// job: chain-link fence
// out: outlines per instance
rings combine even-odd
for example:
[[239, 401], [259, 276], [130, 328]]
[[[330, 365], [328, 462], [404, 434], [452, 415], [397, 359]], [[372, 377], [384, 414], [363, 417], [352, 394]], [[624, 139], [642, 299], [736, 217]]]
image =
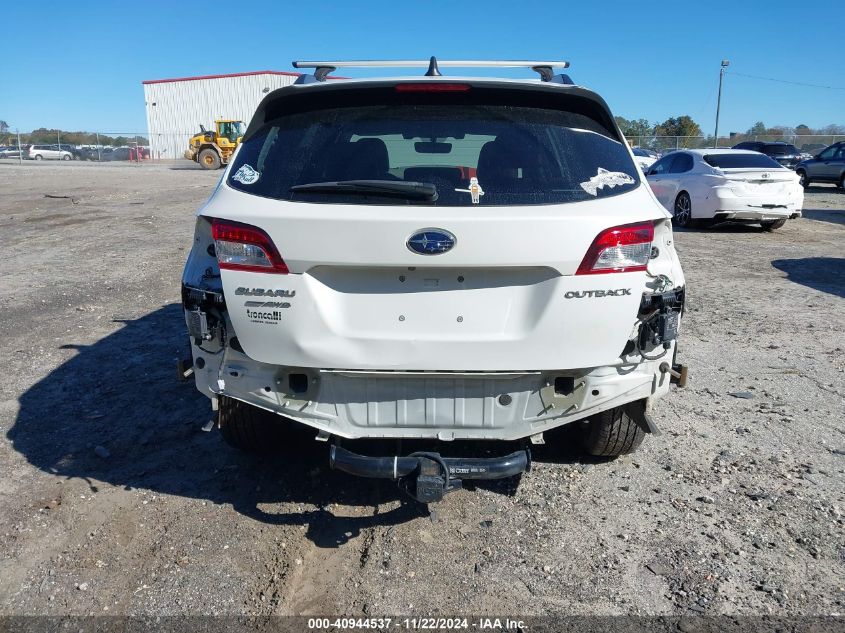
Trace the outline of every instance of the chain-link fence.
[[189, 140], [196, 132], [176, 132], [156, 135], [154, 140], [145, 132], [63, 132], [52, 130], [37, 130], [29, 132], [7, 131], [0, 133], [0, 159], [5, 162], [33, 160], [37, 161], [48, 160], [66, 161], [117, 162], [139, 163], [168, 160], [184, 160], [184, 153], [188, 148]]
[[714, 136], [660, 136], [648, 135], [627, 137], [629, 144], [634, 147], [639, 147], [652, 150], [661, 153], [677, 149], [730, 148], [742, 142], [752, 141], [769, 142], [783, 142], [794, 145], [801, 152], [813, 155], [828, 146], [836, 142], [845, 140], [845, 135], [757, 135], [735, 134], [728, 137], [719, 137], [718, 144], [714, 142]]
[[[6, 131], [0, 134], [0, 160], [8, 161], [45, 160], [142, 163], [147, 162], [183, 160], [191, 138], [198, 131], [182, 131], [160, 132], [150, 135], [145, 132], [77, 132], [71, 133], [47, 130], [37, 130], [29, 132]], [[716, 144], [713, 136], [661, 136], [647, 135], [626, 137], [630, 145], [664, 153], [676, 149], [729, 148], [746, 141], [785, 142], [793, 145], [801, 152], [812, 156], [835, 142], [845, 140], [845, 135], [757, 135], [736, 134], [720, 138]]]

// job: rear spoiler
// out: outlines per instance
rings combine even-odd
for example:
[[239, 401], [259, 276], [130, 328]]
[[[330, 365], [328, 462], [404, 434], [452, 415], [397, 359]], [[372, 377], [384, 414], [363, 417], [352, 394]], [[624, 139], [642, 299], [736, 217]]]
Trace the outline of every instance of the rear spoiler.
[[[267, 123], [283, 114], [346, 105], [355, 105], [356, 101], [364, 103], [369, 95], [377, 91], [393, 91], [398, 81], [394, 78], [379, 78], [348, 81], [318, 81], [312, 77], [312, 81], [295, 84], [280, 88], [268, 94], [259, 105], [243, 137], [245, 143]], [[613, 139], [624, 143], [624, 138], [604, 99], [589, 89], [574, 85], [548, 81], [518, 81], [494, 78], [461, 78], [460, 83], [468, 85], [475, 89], [499, 92], [504, 99], [527, 106], [557, 108], [581, 113], [598, 122], [610, 132]], [[419, 82], [443, 82], [442, 78], [435, 76], [420, 77]], [[310, 62], [316, 64], [323, 62]]]

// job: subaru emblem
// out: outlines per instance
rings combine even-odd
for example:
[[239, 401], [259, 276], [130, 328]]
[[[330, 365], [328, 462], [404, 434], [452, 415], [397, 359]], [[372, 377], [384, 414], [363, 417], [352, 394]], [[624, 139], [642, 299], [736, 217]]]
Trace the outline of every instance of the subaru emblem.
[[407, 247], [413, 252], [423, 255], [436, 255], [444, 253], [452, 249], [456, 242], [455, 236], [449, 232], [442, 229], [434, 228], [428, 228], [419, 230], [410, 236], [407, 241]]

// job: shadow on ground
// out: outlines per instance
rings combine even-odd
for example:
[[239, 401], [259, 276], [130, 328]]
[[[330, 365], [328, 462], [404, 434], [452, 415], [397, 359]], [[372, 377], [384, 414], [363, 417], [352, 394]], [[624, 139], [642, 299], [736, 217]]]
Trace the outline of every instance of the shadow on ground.
[[[74, 347], [79, 353], [32, 386], [21, 396], [19, 414], [7, 434], [14, 448], [38, 469], [63, 477], [85, 479], [94, 490], [99, 482], [230, 505], [240, 513], [255, 520], [278, 525], [309, 525], [307, 534], [318, 546], [335, 547], [356, 536], [364, 527], [399, 524], [428, 513], [427, 508], [402, 496], [394, 481], [359, 479], [328, 469], [328, 445], [313, 440], [314, 431], [293, 432], [285, 452], [265, 458], [248, 455], [226, 446], [216, 428], [207, 434], [200, 429], [211, 417], [210, 402], [197, 391], [192, 382], [178, 383], [175, 360], [188, 352], [180, 305], [172, 304], [132, 321], [125, 321], [121, 329], [91, 345]], [[330, 503], [371, 507], [367, 515], [339, 518], [327, 510]], [[474, 484], [506, 495], [514, 492], [516, 480]], [[317, 510], [277, 512], [273, 505], [288, 502], [317, 506]], [[537, 457], [550, 461], [576, 461], [578, 457], [544, 450]], [[458, 442], [439, 446], [444, 454], [464, 450]], [[400, 499], [402, 504], [388, 511], [379, 513], [380, 505]], [[470, 454], [487, 451], [489, 447], [477, 444], [467, 449]], [[367, 453], [366, 447], [348, 446], [354, 450]], [[500, 453], [515, 450], [509, 444]]]
[[839, 224], [845, 224], [845, 208], [836, 210], [826, 209], [805, 209], [803, 211], [803, 217], [807, 219], [827, 222]]
[[845, 297], [845, 258], [811, 257], [812, 258], [781, 259], [772, 261], [772, 266], [786, 273], [789, 280], [839, 297]]
[[717, 224], [702, 224], [694, 226], [684, 227], [680, 227], [673, 225], [673, 231], [681, 233], [687, 232], [690, 233], [702, 232], [731, 234], [734, 233], [766, 233], [770, 231], [758, 224], [724, 221]]

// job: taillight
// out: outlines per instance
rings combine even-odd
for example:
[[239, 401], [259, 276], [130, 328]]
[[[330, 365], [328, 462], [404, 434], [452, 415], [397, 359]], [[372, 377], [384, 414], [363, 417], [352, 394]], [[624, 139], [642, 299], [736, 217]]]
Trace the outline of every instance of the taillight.
[[288, 267], [283, 260], [268, 234], [259, 228], [250, 225], [214, 218], [212, 222], [212, 234], [215, 241], [215, 251], [220, 268], [224, 269], [282, 274], [289, 273]]
[[650, 256], [654, 232], [653, 223], [647, 222], [620, 226], [604, 230], [597, 236], [589, 248], [576, 273], [577, 275], [622, 272], [644, 271]]
[[464, 92], [470, 90], [470, 86], [466, 84], [438, 83], [414, 83], [398, 84], [394, 87], [397, 92]]

